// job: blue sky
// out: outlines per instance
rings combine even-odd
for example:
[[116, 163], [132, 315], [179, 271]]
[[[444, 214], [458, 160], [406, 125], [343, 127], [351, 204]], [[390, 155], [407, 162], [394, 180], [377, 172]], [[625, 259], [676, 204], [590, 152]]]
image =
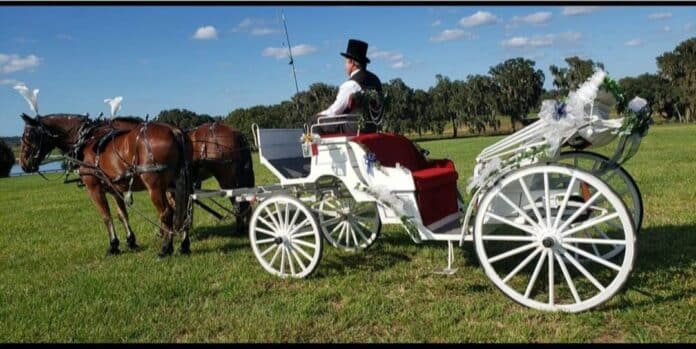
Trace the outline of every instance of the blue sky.
[[39, 109], [42, 114], [62, 112], [109, 114], [104, 98], [124, 96], [121, 115], [154, 115], [165, 108], [186, 108], [201, 113], [224, 115], [239, 107], [276, 103], [291, 96], [295, 90], [285, 48], [280, 11], [285, 11], [301, 90], [315, 81], [338, 85], [345, 79], [341, 53], [349, 38], [359, 38], [370, 43], [370, 68], [385, 82], [400, 76], [410, 87], [427, 88], [433, 84], [438, 73], [461, 80], [470, 74], [485, 74], [491, 66], [509, 58], [521, 56], [533, 59], [546, 75], [545, 87], [550, 88], [552, 80], [548, 68], [550, 64], [563, 65], [563, 57], [575, 55], [602, 61], [610, 74], [616, 78], [656, 71], [655, 57], [696, 34], [696, 7], [636, 6], [577, 7], [551, 6], [392, 6], [287, 6], [130, 6], [0, 7], [0, 136], [20, 135], [24, 126], [18, 114], [30, 111], [24, 100], [11, 87], [19, 81], [39, 90]]

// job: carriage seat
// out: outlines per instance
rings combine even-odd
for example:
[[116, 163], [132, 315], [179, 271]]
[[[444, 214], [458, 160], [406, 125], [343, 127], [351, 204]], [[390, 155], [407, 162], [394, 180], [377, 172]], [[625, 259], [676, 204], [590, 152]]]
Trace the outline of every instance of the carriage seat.
[[409, 139], [400, 135], [385, 133], [372, 133], [360, 135], [351, 140], [365, 146], [374, 154], [382, 166], [393, 167], [398, 163], [410, 170], [415, 184], [417, 201], [424, 225], [428, 225], [458, 211], [457, 196], [457, 183], [458, 175], [452, 161], [447, 159], [428, 160]]

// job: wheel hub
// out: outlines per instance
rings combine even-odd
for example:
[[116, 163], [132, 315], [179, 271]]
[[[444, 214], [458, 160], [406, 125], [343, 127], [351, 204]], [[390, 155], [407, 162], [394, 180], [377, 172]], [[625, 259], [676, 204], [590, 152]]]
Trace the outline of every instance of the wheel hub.
[[278, 245], [282, 244], [284, 241], [285, 240], [281, 237], [279, 236], [274, 239], [274, 243]]
[[546, 237], [542, 239], [542, 243], [544, 247], [549, 248], [553, 247], [555, 244], [555, 240], [551, 237]]

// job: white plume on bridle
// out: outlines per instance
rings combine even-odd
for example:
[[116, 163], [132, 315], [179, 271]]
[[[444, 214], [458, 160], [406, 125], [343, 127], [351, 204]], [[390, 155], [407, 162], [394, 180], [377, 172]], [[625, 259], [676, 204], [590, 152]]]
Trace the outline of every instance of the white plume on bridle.
[[38, 116], [38, 107], [37, 96], [39, 92], [39, 89], [34, 89], [32, 92], [25, 84], [18, 84], [12, 87], [22, 95], [29, 105], [32, 111]]
[[118, 96], [111, 99], [106, 99], [105, 98], [104, 103], [111, 105], [110, 106], [111, 117], [113, 118], [120, 109], [123, 98], [122, 96]]

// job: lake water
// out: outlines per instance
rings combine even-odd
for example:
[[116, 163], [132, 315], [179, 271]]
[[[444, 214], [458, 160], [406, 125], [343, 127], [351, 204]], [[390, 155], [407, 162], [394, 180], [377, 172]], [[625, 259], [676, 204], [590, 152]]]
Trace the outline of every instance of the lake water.
[[[40, 170], [43, 171], [52, 171], [61, 170], [61, 162], [59, 161], [55, 161], [57, 162], [53, 162], [45, 164], [40, 166]], [[10, 175], [11, 176], [15, 176], [19, 175], [24, 174], [24, 173], [21, 168], [18, 164], [16, 164], [11, 168]]]

